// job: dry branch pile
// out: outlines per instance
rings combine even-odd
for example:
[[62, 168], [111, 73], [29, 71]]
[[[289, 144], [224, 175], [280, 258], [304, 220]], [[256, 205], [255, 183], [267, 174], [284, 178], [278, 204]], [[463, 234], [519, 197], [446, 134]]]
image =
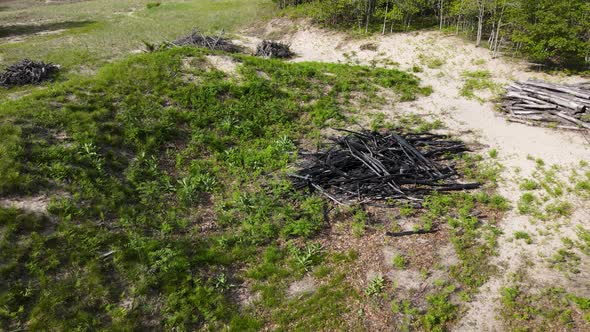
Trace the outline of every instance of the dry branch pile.
[[59, 66], [50, 63], [46, 63], [28, 60], [27, 58], [17, 63], [7, 67], [5, 71], [0, 73], [0, 86], [7, 87], [20, 86], [28, 84], [38, 84], [49, 79], [59, 70]]
[[203, 47], [207, 48], [211, 50], [219, 50], [234, 53], [240, 52], [242, 48], [232, 43], [230, 40], [223, 38], [223, 31], [217, 37], [209, 36], [203, 34], [197, 30], [193, 30], [193, 32], [189, 35], [178, 39], [170, 43], [175, 46], [192, 46]]
[[568, 129], [577, 129], [581, 128], [590, 129], [590, 84], [586, 83], [575, 85], [562, 85], [536, 81], [529, 81], [525, 82], [515, 82], [509, 86], [502, 105], [505, 111], [509, 113], [509, 120], [529, 124], [534, 124], [543, 122], [552, 123], [558, 123], [557, 127]]
[[442, 135], [428, 134], [415, 134], [399, 135], [392, 132], [385, 134], [347, 131], [349, 135], [333, 139], [333, 143], [327, 151], [308, 154], [309, 158], [305, 161], [302, 169], [296, 174], [291, 175], [296, 188], [308, 187], [319, 192], [340, 204], [350, 201], [364, 202], [374, 200], [398, 199], [419, 200], [434, 191], [446, 191], [474, 189], [480, 186], [476, 183], [457, 183], [459, 177], [449, 158], [468, 150], [462, 142], [448, 139]]
[[272, 58], [291, 58], [294, 54], [290, 49], [290, 45], [274, 41], [264, 40], [257, 46], [256, 55], [257, 56], [267, 57]]

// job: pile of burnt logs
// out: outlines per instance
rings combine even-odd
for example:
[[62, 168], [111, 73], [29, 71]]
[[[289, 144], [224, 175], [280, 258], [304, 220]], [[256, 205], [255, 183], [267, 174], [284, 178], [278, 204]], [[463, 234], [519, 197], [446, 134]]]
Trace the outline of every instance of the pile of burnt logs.
[[504, 110], [508, 113], [508, 120], [533, 125], [538, 124], [548, 126], [554, 126], [566, 129], [590, 129], [590, 86], [586, 83], [574, 85], [561, 85], [538, 81], [529, 81], [525, 82], [516, 82], [510, 85], [504, 98], [502, 106]]
[[274, 58], [291, 58], [294, 54], [290, 49], [290, 45], [274, 41], [264, 40], [257, 46], [256, 54], [254, 55], [263, 57]]
[[435, 191], [450, 191], [474, 189], [480, 187], [478, 183], [459, 183], [459, 176], [451, 160], [466, 151], [467, 147], [460, 141], [449, 139], [445, 136], [432, 134], [398, 134], [391, 132], [383, 134], [371, 132], [354, 132], [344, 130], [348, 135], [333, 139], [328, 149], [315, 153], [303, 153], [306, 157], [300, 170], [295, 174], [291, 174], [295, 188], [301, 189], [307, 187], [326, 196], [338, 204], [363, 203], [379, 200], [399, 199], [419, 201], [425, 196]]
[[38, 84], [49, 79], [59, 70], [59, 66], [49, 63], [33, 61], [25, 59], [6, 68], [5, 72], [0, 72], [0, 86], [5, 87], [21, 86], [28, 84]]
[[207, 48], [211, 50], [219, 50], [234, 53], [240, 52], [242, 48], [232, 43], [229, 39], [223, 38], [223, 32], [222, 32], [216, 36], [209, 36], [204, 34], [197, 30], [193, 30], [191, 34], [187, 36], [178, 39], [170, 43], [171, 45], [176, 46], [191, 46], [202, 47]]

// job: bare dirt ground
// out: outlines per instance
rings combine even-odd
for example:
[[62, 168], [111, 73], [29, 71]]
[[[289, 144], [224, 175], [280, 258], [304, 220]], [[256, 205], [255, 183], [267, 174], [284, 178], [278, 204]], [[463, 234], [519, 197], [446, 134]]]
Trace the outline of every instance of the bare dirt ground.
[[[424, 85], [432, 86], [433, 94], [409, 103], [390, 103], [382, 108], [365, 112], [382, 112], [391, 120], [400, 114], [414, 113], [443, 121], [449, 131], [467, 141], [480, 143], [498, 151], [498, 159], [505, 167], [499, 191], [515, 206], [522, 192], [518, 185], [522, 179], [532, 177], [537, 166], [531, 158], [540, 158], [548, 165], [559, 165], [558, 176], [565, 177], [583, 161], [590, 161], [590, 140], [585, 134], [560, 131], [507, 122], [496, 110], [489, 93], [479, 94], [480, 100], [471, 100], [459, 95], [464, 79], [460, 76], [463, 71], [488, 70], [494, 82], [504, 85], [512, 81], [532, 78], [564, 83], [582, 81], [580, 77], [555, 76], [529, 70], [525, 63], [505, 58], [493, 58], [486, 48], [477, 48], [458, 37], [435, 31], [424, 31], [372, 37], [367, 39], [354, 39], [343, 33], [326, 31], [301, 22], [297, 23], [284, 19], [278, 19], [263, 27], [246, 31], [240, 41], [252, 49], [261, 38], [277, 39], [290, 44], [297, 56], [293, 61], [312, 61], [342, 63], [354, 63], [398, 68], [410, 71], [415, 64], [424, 70], [416, 74]], [[496, 331], [505, 329], [498, 318], [500, 288], [509, 284], [514, 273], [523, 269], [536, 287], [558, 286], [582, 296], [590, 296], [590, 279], [587, 270], [590, 263], [588, 256], [583, 256], [580, 264], [582, 273], [567, 275], [549, 267], [546, 260], [561, 247], [561, 236], [575, 237], [577, 225], [590, 227], [590, 213], [587, 201], [571, 198], [574, 203], [573, 214], [568, 218], [560, 218], [551, 221], [551, 227], [530, 217], [519, 215], [513, 208], [499, 224], [503, 232], [498, 245], [498, 256], [493, 259], [499, 271], [480, 291], [454, 329], [464, 331]], [[533, 236], [533, 244], [513, 240], [514, 231], [526, 231]], [[428, 59], [439, 59], [442, 65], [428, 67]], [[360, 49], [368, 43], [375, 44], [376, 51]], [[388, 253], [384, 243], [383, 253]]]

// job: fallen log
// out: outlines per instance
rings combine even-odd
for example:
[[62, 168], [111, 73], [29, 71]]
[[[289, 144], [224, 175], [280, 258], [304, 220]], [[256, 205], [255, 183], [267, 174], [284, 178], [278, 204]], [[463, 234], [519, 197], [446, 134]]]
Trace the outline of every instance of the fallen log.
[[387, 231], [385, 234], [388, 236], [395, 237], [399, 237], [413, 235], [425, 234], [434, 233], [438, 231], [438, 228], [432, 227], [434, 228], [432, 228], [428, 230], [421, 229], [413, 231], [409, 231], [393, 232]]
[[588, 123], [583, 122], [565, 114], [561, 112], [550, 111], [550, 113], [557, 116], [574, 123], [587, 129], [590, 129], [590, 124]]

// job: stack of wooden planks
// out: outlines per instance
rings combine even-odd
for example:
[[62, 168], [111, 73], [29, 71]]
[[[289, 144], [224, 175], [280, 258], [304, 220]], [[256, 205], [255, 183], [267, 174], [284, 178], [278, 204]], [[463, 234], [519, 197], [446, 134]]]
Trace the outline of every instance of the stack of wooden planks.
[[526, 82], [515, 82], [509, 86], [503, 100], [502, 107], [508, 114], [509, 121], [517, 122], [534, 125], [551, 126], [564, 129], [585, 130], [590, 129], [590, 82], [571, 85], [563, 85], [530, 80]]

